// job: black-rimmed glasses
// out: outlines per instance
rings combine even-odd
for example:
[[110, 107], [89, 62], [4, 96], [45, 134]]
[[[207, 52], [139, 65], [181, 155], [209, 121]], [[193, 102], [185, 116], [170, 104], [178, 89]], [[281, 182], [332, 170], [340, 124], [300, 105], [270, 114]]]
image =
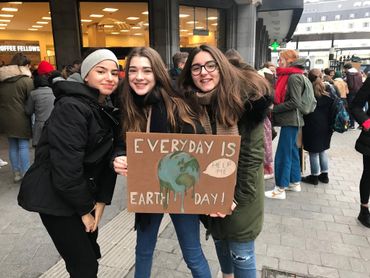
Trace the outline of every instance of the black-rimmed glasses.
[[192, 75], [196, 76], [201, 74], [203, 68], [209, 73], [214, 72], [217, 68], [218, 66], [216, 62], [214, 61], [209, 61], [204, 64], [205, 65], [195, 64], [191, 66], [191, 71]]

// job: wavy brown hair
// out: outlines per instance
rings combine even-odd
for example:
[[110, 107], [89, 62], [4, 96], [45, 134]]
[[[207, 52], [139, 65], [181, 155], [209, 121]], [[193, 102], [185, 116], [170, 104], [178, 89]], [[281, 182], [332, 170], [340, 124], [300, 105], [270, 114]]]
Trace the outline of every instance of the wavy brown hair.
[[225, 52], [226, 57], [230, 63], [236, 67], [241, 70], [244, 76], [241, 80], [243, 86], [246, 90], [248, 94], [248, 100], [256, 100], [263, 96], [270, 96], [272, 90], [271, 86], [265, 78], [258, 74], [258, 72], [250, 65], [246, 63], [238, 51], [234, 49], [230, 49]]
[[121, 100], [123, 129], [124, 133], [128, 131], [145, 131], [146, 127], [147, 119], [145, 112], [142, 107], [137, 106], [134, 101], [133, 94], [135, 94], [129, 84], [129, 67], [133, 57], [144, 57], [148, 59], [151, 65], [156, 83], [153, 89], [146, 97], [153, 93], [159, 93], [163, 100], [166, 109], [168, 122], [173, 130], [176, 130], [178, 126], [178, 120], [190, 124], [195, 129], [193, 119], [195, 116], [191, 108], [187, 105], [182, 96], [175, 92], [172, 86], [171, 81], [165, 66], [159, 54], [153, 49], [149, 47], [137, 47], [132, 50], [128, 56], [125, 69], [125, 75], [126, 77], [121, 88]]
[[324, 95], [329, 96], [329, 93], [325, 91], [325, 85], [322, 78], [322, 73], [320, 69], [314, 68], [315, 69], [311, 69], [308, 74], [308, 78], [311, 82], [313, 86], [315, 97], [320, 97]]
[[244, 102], [247, 100], [255, 100], [261, 97], [264, 93], [257, 89], [254, 91], [253, 87], [255, 83], [249, 80], [247, 72], [251, 72], [254, 77], [253, 71], [240, 69], [232, 65], [225, 56], [218, 48], [208, 45], [201, 45], [193, 50], [189, 56], [184, 68], [179, 76], [178, 83], [180, 89], [184, 94], [186, 96], [194, 95], [194, 92], [198, 90], [193, 81], [191, 73], [191, 67], [195, 56], [202, 51], [208, 52], [213, 58], [217, 64], [220, 76], [220, 81], [216, 88], [216, 98], [214, 102], [217, 120], [223, 126], [229, 127], [237, 123], [244, 111]]

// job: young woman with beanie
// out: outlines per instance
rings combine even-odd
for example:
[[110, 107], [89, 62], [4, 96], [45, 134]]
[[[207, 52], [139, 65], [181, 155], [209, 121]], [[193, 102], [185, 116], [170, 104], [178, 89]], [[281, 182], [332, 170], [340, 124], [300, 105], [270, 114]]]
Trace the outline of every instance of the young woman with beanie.
[[330, 95], [325, 89], [325, 85], [323, 81], [322, 74], [320, 69], [311, 69], [308, 74], [308, 79], [312, 82], [317, 105], [314, 112], [304, 116], [305, 125], [302, 129], [303, 148], [310, 153], [309, 155], [311, 174], [305, 177], [302, 177], [302, 182], [317, 185], [319, 181], [325, 183], [329, 183], [328, 171], [329, 171], [327, 151], [330, 147], [331, 138], [333, 133], [332, 124], [332, 110], [333, 100]]
[[256, 278], [256, 260], [254, 242], [262, 229], [264, 209], [264, 177], [263, 172], [264, 150], [264, 130], [263, 123], [270, 105], [269, 94], [269, 86], [263, 77], [244, 63], [240, 57], [230, 58], [230, 62], [220, 50], [210, 45], [201, 45], [192, 51], [179, 78], [179, 87], [186, 96], [199, 106], [199, 119], [207, 134], [220, 135], [241, 135], [241, 142], [234, 198], [231, 215], [224, 215], [217, 212], [203, 218], [203, 222], [207, 229], [207, 234], [211, 234], [215, 243], [218, 258], [224, 278]]
[[9, 145], [9, 158], [13, 173], [13, 178], [14, 182], [20, 182], [30, 165], [29, 146], [29, 140], [31, 137], [31, 121], [25, 112], [25, 105], [31, 91], [34, 87], [31, 77], [30, 66], [31, 60], [22, 53], [18, 53], [13, 56], [9, 66], [0, 67], [0, 130], [7, 136]]
[[366, 104], [370, 105], [370, 77], [367, 77], [363, 85], [357, 93], [350, 106], [350, 110], [354, 118], [358, 122], [362, 129], [361, 133], [359, 137], [356, 142], [355, 149], [363, 155], [363, 171], [360, 183], [360, 196], [361, 206], [360, 213], [357, 219], [365, 226], [370, 228], [370, 216], [368, 204], [369, 203], [370, 187], [370, 108], [366, 112], [362, 109]]
[[[126, 131], [169, 133], [199, 133], [204, 131], [196, 119], [194, 113], [181, 96], [177, 95], [172, 87], [171, 80], [160, 55], [153, 49], [148, 47], [140, 47], [132, 50], [127, 59], [125, 73], [126, 78], [121, 93], [122, 118], [124, 135]], [[171, 219], [174, 226], [184, 259], [193, 276], [197, 278], [210, 278], [211, 274], [208, 263], [201, 248], [199, 216], [194, 214], [170, 214]], [[135, 213], [135, 226], [137, 233], [135, 271], [135, 278], [150, 278], [153, 256], [160, 224], [164, 213]], [[127, 169], [127, 157], [122, 155], [115, 158], [114, 167], [117, 173], [124, 175], [131, 175]]]
[[18, 197], [18, 204], [27, 210], [38, 212], [43, 223], [65, 263], [71, 277], [96, 278], [98, 270], [98, 260], [101, 256], [99, 245], [97, 244], [98, 228], [105, 206], [111, 203], [115, 184], [116, 176], [111, 164], [114, 140], [119, 125], [113, 112], [113, 107], [107, 106], [107, 99], [118, 86], [118, 61], [116, 57], [110, 50], [100, 49], [93, 52], [83, 60], [79, 80], [57, 82], [54, 89], [56, 97], [55, 106], [43, 130], [38, 144], [36, 148], [35, 161], [23, 179]]
[[297, 192], [301, 192], [301, 174], [299, 154], [297, 143], [298, 129], [304, 125], [303, 115], [298, 108], [301, 103], [301, 96], [305, 88], [304, 77], [304, 61], [300, 59], [298, 53], [294, 50], [285, 50], [280, 53], [279, 62], [279, 66], [277, 69], [277, 75], [278, 77], [275, 90], [274, 101], [274, 106], [272, 112], [273, 124], [276, 126], [281, 126], [279, 139], [277, 149], [275, 155], [274, 167], [275, 175], [275, 186], [273, 190], [264, 192], [267, 198], [278, 199], [286, 199], [286, 190]]

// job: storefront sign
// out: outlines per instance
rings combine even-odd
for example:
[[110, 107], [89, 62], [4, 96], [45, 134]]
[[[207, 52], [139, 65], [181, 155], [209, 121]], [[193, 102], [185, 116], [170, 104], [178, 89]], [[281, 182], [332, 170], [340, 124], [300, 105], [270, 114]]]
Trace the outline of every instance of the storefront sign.
[[209, 36], [209, 30], [207, 29], [193, 29], [193, 35], [204, 36]]
[[128, 173], [127, 179], [128, 191], [128, 210], [134, 212], [157, 213], [164, 212], [177, 213], [206, 214], [218, 212], [230, 214], [233, 199], [240, 145], [240, 136], [229, 136], [147, 133], [130, 132], [126, 133], [127, 145]]
[[37, 41], [14, 40], [13, 40], [0, 40], [0, 43], [1, 63], [4, 62], [4, 64], [8, 64], [11, 60], [14, 55], [15, 54], [20, 52], [24, 54], [31, 60], [32, 64], [38, 64], [40, 61], [40, 49], [39, 42]]
[[3, 52], [40, 52], [40, 47], [38, 46], [34, 46], [28, 45], [30, 46], [24, 45], [0, 45], [0, 51]]

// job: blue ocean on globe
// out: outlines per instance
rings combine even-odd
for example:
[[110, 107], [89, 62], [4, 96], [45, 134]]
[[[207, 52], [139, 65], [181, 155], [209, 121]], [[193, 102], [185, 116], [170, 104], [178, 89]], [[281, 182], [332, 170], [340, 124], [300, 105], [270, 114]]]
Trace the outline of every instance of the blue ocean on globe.
[[194, 196], [194, 191], [196, 183], [199, 181], [200, 173], [200, 168], [199, 163], [196, 158], [189, 154], [185, 152], [181, 151], [177, 151], [166, 155], [159, 161], [158, 168], [158, 176], [160, 183], [160, 192], [165, 196], [165, 200], [163, 204], [164, 208], [167, 209], [170, 196], [170, 192], [172, 191], [174, 200], [175, 202], [178, 194], [181, 198], [181, 212], [184, 212], [184, 198], [186, 193], [188, 189], [192, 188], [192, 196]]

